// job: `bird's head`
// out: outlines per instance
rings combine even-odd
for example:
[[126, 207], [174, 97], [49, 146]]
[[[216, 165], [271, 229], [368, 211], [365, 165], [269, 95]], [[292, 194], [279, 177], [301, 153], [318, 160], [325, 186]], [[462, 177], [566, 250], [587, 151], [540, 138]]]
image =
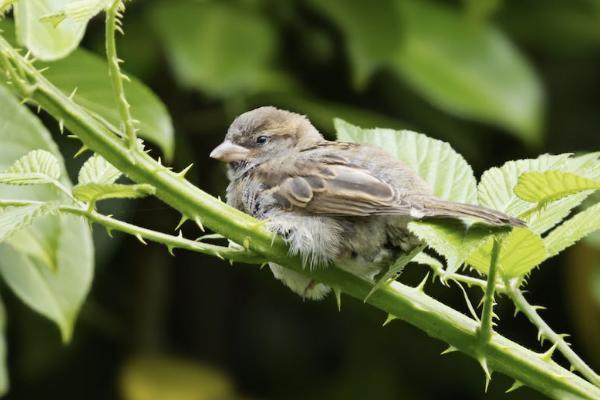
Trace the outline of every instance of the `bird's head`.
[[243, 113], [235, 119], [229, 128], [224, 141], [211, 152], [210, 157], [227, 163], [235, 169], [242, 166], [256, 164], [277, 157], [285, 156], [289, 152], [297, 151], [315, 144], [324, 139], [305, 116], [270, 106], [265, 106]]

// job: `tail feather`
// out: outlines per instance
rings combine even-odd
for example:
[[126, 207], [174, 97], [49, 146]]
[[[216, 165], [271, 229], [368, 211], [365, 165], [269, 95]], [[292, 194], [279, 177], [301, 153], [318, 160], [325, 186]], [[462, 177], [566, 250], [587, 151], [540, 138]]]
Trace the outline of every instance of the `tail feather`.
[[480, 206], [439, 200], [434, 200], [427, 203], [424, 211], [426, 217], [475, 217], [483, 220], [489, 224], [499, 226], [506, 226], [524, 227], [527, 225], [524, 221], [501, 212]]

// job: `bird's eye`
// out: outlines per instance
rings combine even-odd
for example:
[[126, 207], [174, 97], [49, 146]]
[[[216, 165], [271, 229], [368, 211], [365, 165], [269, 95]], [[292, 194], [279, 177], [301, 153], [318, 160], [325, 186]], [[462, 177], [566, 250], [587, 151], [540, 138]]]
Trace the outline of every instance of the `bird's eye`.
[[267, 143], [267, 142], [269, 138], [268, 136], [258, 136], [256, 139], [256, 143], [261, 145]]

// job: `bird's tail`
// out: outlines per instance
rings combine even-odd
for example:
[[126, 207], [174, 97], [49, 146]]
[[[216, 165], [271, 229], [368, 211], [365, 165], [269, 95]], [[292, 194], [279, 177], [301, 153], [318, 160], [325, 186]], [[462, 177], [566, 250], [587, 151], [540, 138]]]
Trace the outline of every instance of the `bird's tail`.
[[427, 201], [424, 212], [426, 217], [473, 217], [481, 219], [489, 224], [499, 226], [506, 226], [525, 227], [526, 223], [519, 219], [498, 211], [483, 207], [469, 204], [445, 201], [437, 199], [432, 199]]

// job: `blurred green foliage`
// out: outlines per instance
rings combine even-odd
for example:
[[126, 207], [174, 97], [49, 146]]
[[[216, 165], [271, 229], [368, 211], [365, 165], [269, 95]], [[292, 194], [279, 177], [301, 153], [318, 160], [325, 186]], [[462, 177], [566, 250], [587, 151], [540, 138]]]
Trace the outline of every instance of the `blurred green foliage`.
[[[222, 193], [226, 183], [224, 170], [206, 157], [236, 114], [256, 105], [274, 104], [306, 114], [327, 134], [332, 134], [334, 116], [365, 127], [408, 127], [448, 141], [475, 167], [476, 173], [504, 161], [544, 152], [558, 153], [597, 150], [600, 145], [600, 75], [600, 2], [593, 0], [554, 1], [482, 1], [388, 0], [375, 3], [362, 1], [240, 0], [148, 0], [129, 3], [124, 25], [126, 35], [118, 39], [119, 57], [125, 60], [124, 68], [141, 80], [127, 86], [134, 116], [142, 121], [142, 133], [168, 155], [172, 150], [172, 123], [175, 127], [175, 167], [196, 163], [190, 178], [211, 193]], [[461, 356], [439, 357], [442, 347], [410, 327], [399, 324], [381, 328], [384, 318], [357, 302], [345, 301], [339, 314], [333, 300], [307, 304], [284, 289], [268, 275], [194, 254], [178, 253], [174, 259], [157, 247], [145, 248], [133, 240], [121, 242], [116, 238], [98, 254], [97, 277], [77, 327], [74, 343], [65, 348], [49, 323], [34, 315], [6, 291], [12, 389], [9, 398], [132, 398], [123, 382], [138, 385], [129, 360], [141, 354], [176, 354], [202, 365], [217, 366], [231, 377], [231, 397], [306, 399], [366, 398], [389, 399], [482, 398], [483, 378], [476, 363]], [[545, 316], [558, 331], [574, 332], [574, 347], [598, 369], [600, 363], [598, 343], [600, 303], [597, 298], [600, 250], [586, 242], [532, 277], [529, 284], [533, 299], [549, 308]], [[98, 17], [90, 21], [82, 46], [88, 48], [50, 65], [47, 76], [68, 93], [77, 85], [76, 99], [114, 123], [115, 110], [101, 107], [110, 92], [109, 82], [102, 77], [102, 62], [86, 50], [103, 54], [103, 19]], [[115, 202], [104, 210], [157, 230], [173, 230], [179, 216], [151, 198], [132, 211]], [[528, 325], [521, 319], [510, 320], [511, 309], [501, 302], [498, 311], [503, 316], [499, 331], [535, 348]], [[465, 310], [460, 293], [435, 285], [432, 295]], [[486, 398], [505, 398], [506, 378], [493, 381]], [[77, 150], [49, 123], [66, 156]], [[402, 279], [408, 282], [419, 282], [423, 270], [412, 265]], [[540, 396], [527, 389], [511, 393], [512, 398], [534, 399]], [[143, 80], [167, 106], [171, 119], [157, 99], [140, 84]], [[67, 158], [67, 170], [76, 171], [82, 161]], [[142, 384], [161, 384], [159, 380], [142, 374]], [[53, 55], [73, 46], [66, 40]], [[185, 225], [187, 235], [201, 234]], [[221, 375], [210, 382], [228, 381]]]

